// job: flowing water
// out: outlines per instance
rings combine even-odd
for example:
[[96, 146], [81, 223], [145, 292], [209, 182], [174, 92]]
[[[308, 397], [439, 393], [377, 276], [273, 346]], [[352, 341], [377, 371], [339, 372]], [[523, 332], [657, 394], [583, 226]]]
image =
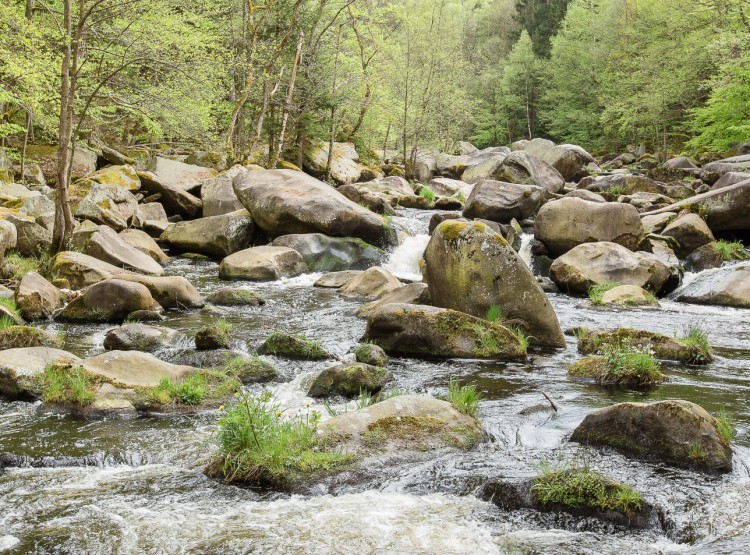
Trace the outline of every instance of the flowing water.
[[[525, 362], [391, 360], [398, 389], [437, 394], [445, 391], [449, 378], [477, 384], [484, 397], [478, 414], [492, 438], [473, 451], [443, 453], [382, 464], [377, 458], [364, 462], [369, 472], [346, 480], [329, 480], [303, 495], [256, 492], [207, 479], [201, 469], [212, 453], [216, 413], [117, 420], [82, 421], [39, 412], [33, 403], [0, 401], [0, 451], [27, 457], [27, 464], [0, 471], [0, 553], [94, 553], [423, 554], [580, 553], [585, 554], [750, 553], [750, 407], [747, 402], [750, 385], [750, 311], [663, 301], [661, 310], [605, 310], [593, 308], [582, 300], [554, 294], [549, 296], [564, 329], [584, 325], [594, 329], [627, 326], [670, 334], [696, 322], [708, 332], [717, 357], [706, 367], [668, 366], [669, 382], [649, 391], [601, 388], [568, 380], [565, 365], [577, 358], [574, 338], [569, 337], [566, 350], [535, 353]], [[716, 413], [723, 408], [732, 416], [737, 432], [732, 473], [718, 477], [635, 460], [566, 442], [567, 437], [589, 410], [623, 401], [651, 401], [676, 397], [693, 401]], [[649, 530], [624, 530], [597, 520], [523, 510], [506, 512], [473, 496], [486, 478], [523, 479], [534, 476], [543, 460], [552, 463], [573, 459], [633, 486], [658, 508], [660, 524]], [[362, 335], [366, 323], [353, 315], [358, 303], [342, 300], [335, 291], [311, 287], [318, 274], [268, 283], [243, 285], [267, 297], [265, 306], [230, 308], [226, 317], [234, 326], [235, 349], [249, 352], [275, 329], [317, 338], [332, 353], [346, 357]], [[392, 254], [387, 266], [404, 279], [419, 279], [418, 261], [426, 241], [430, 212], [406, 211], [393, 221], [403, 229], [402, 244]], [[268, 386], [288, 410], [324, 410], [305, 394], [307, 383], [326, 363], [277, 360], [282, 379]], [[68, 349], [82, 356], [99, 353], [108, 325], [49, 325], [65, 332]], [[217, 279], [217, 263], [174, 259], [167, 273], [187, 276], [204, 295], [226, 286]], [[164, 324], [191, 334], [211, 317], [196, 313], [172, 313]], [[556, 402], [559, 412], [549, 410], [542, 390]], [[170, 360], [180, 353], [165, 351], [158, 355]]]

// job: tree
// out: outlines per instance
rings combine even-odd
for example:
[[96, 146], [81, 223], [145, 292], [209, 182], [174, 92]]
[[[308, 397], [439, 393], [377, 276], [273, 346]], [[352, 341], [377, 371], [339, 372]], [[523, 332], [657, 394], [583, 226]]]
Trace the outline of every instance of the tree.
[[570, 0], [516, 0], [515, 7], [515, 17], [521, 27], [527, 31], [533, 43], [534, 53], [540, 57], [548, 57], [550, 53], [550, 40], [555, 34], [566, 13], [566, 9]]
[[534, 53], [531, 38], [525, 29], [511, 51], [504, 69], [502, 81], [502, 90], [504, 107], [509, 116], [509, 142], [524, 137], [530, 139], [536, 136], [538, 120], [537, 105], [541, 87], [541, 65]]

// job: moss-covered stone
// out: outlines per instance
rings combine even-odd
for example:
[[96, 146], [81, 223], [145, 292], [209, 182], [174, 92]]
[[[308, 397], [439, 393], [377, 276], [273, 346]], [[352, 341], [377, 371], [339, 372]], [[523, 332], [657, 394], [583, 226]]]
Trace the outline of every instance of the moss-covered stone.
[[705, 364], [713, 360], [710, 347], [673, 338], [657, 333], [629, 328], [619, 328], [612, 331], [595, 331], [591, 332], [583, 331], [579, 332], [578, 343], [578, 351], [583, 354], [602, 354], [605, 350], [615, 346], [625, 344], [653, 352], [656, 358], [684, 362], [692, 364]]
[[229, 348], [230, 340], [229, 330], [222, 326], [216, 324], [199, 330], [195, 336], [195, 345], [197, 350], [208, 350]]
[[259, 383], [271, 381], [278, 377], [278, 372], [274, 366], [269, 362], [257, 356], [237, 356], [228, 360], [225, 369], [239, 378], [243, 384], [255, 383]]
[[279, 332], [275, 332], [265, 340], [258, 350], [259, 354], [273, 355], [282, 357], [295, 359], [318, 360], [329, 358], [330, 356], [317, 341], [311, 341], [302, 336], [295, 336]]
[[256, 306], [265, 304], [265, 300], [261, 295], [254, 291], [246, 289], [238, 289], [226, 288], [213, 293], [207, 297], [207, 301], [215, 305], [224, 306]]
[[358, 364], [342, 364], [324, 370], [316, 377], [307, 394], [312, 397], [320, 397], [332, 395], [342, 395], [348, 397], [354, 397], [363, 392], [376, 393], [392, 378], [391, 374], [382, 368], [362, 363]]
[[22, 326], [10, 326], [0, 330], [0, 350], [28, 347], [51, 347], [58, 348], [62, 347], [63, 340], [61, 336], [34, 327]]
[[387, 365], [389, 358], [383, 349], [377, 345], [364, 343], [358, 346], [354, 352], [357, 362], [380, 367], [384, 367]]

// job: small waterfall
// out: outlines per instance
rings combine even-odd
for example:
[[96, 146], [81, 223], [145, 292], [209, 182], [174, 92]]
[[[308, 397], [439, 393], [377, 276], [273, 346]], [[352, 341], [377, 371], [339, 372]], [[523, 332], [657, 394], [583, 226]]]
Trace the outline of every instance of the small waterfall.
[[532, 255], [531, 244], [534, 237], [533, 234], [523, 233], [521, 237], [520, 247], [519, 245], [518, 253], [520, 257], [531, 270], [532, 268]]
[[399, 279], [410, 281], [421, 281], [422, 277], [419, 262], [423, 256], [424, 251], [429, 241], [430, 236], [426, 234], [421, 234], [414, 236], [405, 238], [401, 244], [391, 253], [386, 263], [383, 267]]

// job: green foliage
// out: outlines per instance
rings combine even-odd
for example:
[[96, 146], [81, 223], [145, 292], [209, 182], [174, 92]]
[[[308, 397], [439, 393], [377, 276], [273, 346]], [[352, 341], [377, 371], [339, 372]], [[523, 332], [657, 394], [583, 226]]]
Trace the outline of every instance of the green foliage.
[[219, 420], [216, 438], [221, 454], [209, 467], [209, 471], [222, 476], [227, 482], [240, 481], [256, 483], [284, 483], [298, 475], [305, 476], [346, 464], [351, 460], [351, 456], [331, 450], [316, 438], [314, 428], [321, 415], [313, 413], [312, 417], [285, 416], [279, 405], [272, 398], [269, 392], [258, 395], [243, 394], [228, 408]]
[[540, 477], [535, 478], [531, 491], [536, 501], [543, 505], [561, 505], [571, 508], [588, 508], [600, 511], [615, 511], [626, 514], [640, 510], [643, 504], [642, 496], [628, 485], [621, 484], [591, 470], [587, 466], [581, 467], [565, 467], [559, 470], [553, 470], [544, 464]]
[[228, 321], [223, 318], [219, 318], [215, 320], [214, 325], [218, 335], [223, 342], [227, 344], [230, 340], [230, 337], [233, 327]]
[[463, 191], [458, 191], [454, 196], [455, 199], [462, 203], [465, 203], [466, 199], [464, 194]]
[[568, 374], [573, 377], [593, 378], [597, 383], [642, 386], [663, 382], [665, 378], [658, 361], [652, 353], [640, 348], [632, 346], [629, 342], [624, 341], [601, 348], [602, 355], [586, 357], [570, 365], [568, 369]]
[[81, 406], [86, 406], [92, 404], [96, 396], [95, 378], [81, 367], [65, 367], [47, 366], [39, 377], [42, 400], [47, 403], [70, 404]]
[[725, 408], [723, 406], [717, 419], [717, 431], [727, 446], [735, 438], [735, 431], [733, 427], [731, 417], [726, 412]]
[[500, 305], [494, 304], [496, 305], [491, 305], [489, 309], [487, 310], [486, 319], [491, 322], [495, 322], [502, 321], [502, 313]]
[[722, 260], [726, 261], [741, 260], [746, 260], [750, 257], [745, 249], [744, 245], [739, 241], [734, 241], [718, 240], [713, 243], [713, 248], [722, 256]]
[[226, 366], [228, 368], [219, 370], [202, 370], [192, 373], [183, 379], [174, 381], [167, 377], [163, 377], [157, 386], [151, 388], [146, 392], [149, 398], [154, 402], [161, 405], [175, 404], [190, 405], [197, 405], [207, 401], [223, 400], [241, 389], [241, 380], [233, 371], [233, 366]]
[[620, 285], [620, 283], [614, 282], [607, 282], [607, 283], [595, 285], [589, 288], [589, 297], [592, 303], [593, 304], [598, 306], [603, 305], [603, 295], [610, 290]]
[[683, 331], [679, 340], [681, 344], [691, 347], [695, 347], [700, 352], [710, 356], [711, 349], [706, 332], [699, 326], [695, 324], [689, 324]]
[[474, 385], [468, 385], [460, 386], [456, 380], [452, 379], [449, 382], [448, 392], [446, 399], [456, 410], [472, 417], [476, 417], [481, 396]]
[[433, 201], [437, 198], [433, 191], [429, 188], [425, 186], [423, 186], [420, 190], [420, 196], [428, 200]]
[[[13, 298], [0, 298], [0, 305], [12, 313], [18, 318], [20, 318], [20, 314]], [[16, 320], [12, 318], [5, 314], [0, 314], [0, 329], [4, 329], [13, 326], [17, 326]]]

